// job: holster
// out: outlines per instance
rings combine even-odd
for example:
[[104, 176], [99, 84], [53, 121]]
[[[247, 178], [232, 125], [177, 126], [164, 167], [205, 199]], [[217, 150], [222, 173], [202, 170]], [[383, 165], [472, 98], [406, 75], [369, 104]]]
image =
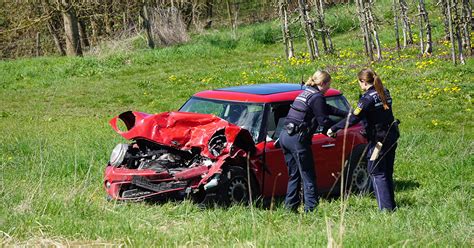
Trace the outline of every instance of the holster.
[[294, 134], [298, 133], [299, 129], [298, 131], [298, 126], [295, 124], [291, 122], [287, 124], [286, 123], [285, 128], [289, 136], [293, 136]]
[[307, 140], [308, 140], [308, 136], [309, 132], [308, 133], [307, 129], [303, 130], [298, 133], [298, 141], [302, 143], [303, 142]]

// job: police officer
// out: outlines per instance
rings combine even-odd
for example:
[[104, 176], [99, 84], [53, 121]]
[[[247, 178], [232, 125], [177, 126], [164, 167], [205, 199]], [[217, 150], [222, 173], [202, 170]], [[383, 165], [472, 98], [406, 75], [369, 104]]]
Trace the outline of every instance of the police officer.
[[326, 101], [323, 95], [329, 89], [331, 82], [331, 76], [325, 71], [316, 71], [314, 75], [305, 83], [306, 89], [298, 95], [293, 103], [285, 120], [285, 129], [280, 136], [280, 143], [283, 150], [288, 169], [289, 179], [285, 203], [286, 208], [296, 212], [300, 202], [300, 187], [301, 181], [303, 182], [304, 204], [304, 208], [305, 212], [312, 212], [319, 202], [319, 198], [316, 186], [316, 182], [313, 157], [311, 149], [311, 138], [319, 124], [321, 129], [328, 129], [333, 123], [328, 116], [330, 114], [342, 116], [347, 116], [346, 112], [338, 109], [326, 104]]
[[[394, 118], [392, 111], [392, 99], [388, 90], [382, 85], [382, 81], [372, 69], [364, 69], [358, 73], [359, 84], [361, 89], [366, 92], [361, 97], [358, 103], [357, 107], [349, 117], [348, 125], [351, 126], [362, 120], [366, 130], [368, 142], [368, 150], [367, 154], [369, 175], [371, 177], [377, 202], [380, 210], [394, 211], [396, 207], [394, 196], [393, 171], [395, 155], [399, 133], [398, 127], [399, 121]], [[327, 135], [334, 137], [336, 132], [341, 129], [345, 128], [346, 123], [345, 119], [334, 125], [328, 130]]]

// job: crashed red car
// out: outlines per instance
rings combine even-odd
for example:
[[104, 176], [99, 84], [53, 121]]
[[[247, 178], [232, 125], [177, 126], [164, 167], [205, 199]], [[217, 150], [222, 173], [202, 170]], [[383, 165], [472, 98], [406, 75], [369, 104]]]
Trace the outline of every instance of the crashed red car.
[[[225, 203], [246, 202], [250, 196], [267, 198], [285, 195], [288, 179], [287, 170], [282, 151], [277, 142], [285, 118], [294, 99], [303, 90], [300, 84], [260, 84], [226, 88], [200, 92], [191, 97], [177, 112], [167, 112], [159, 114], [150, 114], [129, 111], [121, 114], [110, 121], [112, 128], [130, 142], [117, 145], [113, 150], [105, 172], [104, 185], [109, 198], [120, 200], [137, 200], [189, 195], [198, 201], [210, 199]], [[312, 148], [315, 159], [315, 168], [319, 193], [338, 192], [341, 178], [341, 164], [345, 164], [344, 177], [347, 183], [344, 187], [359, 192], [367, 191], [370, 187], [364, 156], [367, 140], [362, 136], [363, 126], [357, 125], [338, 132], [336, 139], [317, 132], [312, 136]], [[347, 111], [351, 108], [342, 93], [334, 89], [329, 89], [325, 95], [328, 104]], [[336, 122], [339, 117], [331, 116]]]

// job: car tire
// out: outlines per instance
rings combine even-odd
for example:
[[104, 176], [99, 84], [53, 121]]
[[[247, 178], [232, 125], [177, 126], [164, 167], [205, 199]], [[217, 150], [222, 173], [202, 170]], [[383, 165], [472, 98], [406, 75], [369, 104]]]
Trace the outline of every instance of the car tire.
[[[250, 199], [250, 193], [249, 189], [248, 176], [246, 171], [243, 167], [237, 166], [229, 166], [223, 173], [221, 178], [222, 182], [219, 188], [217, 193], [221, 203], [225, 205], [244, 204], [248, 204]], [[253, 175], [250, 175], [251, 183], [251, 189], [252, 199], [255, 199], [254, 195], [257, 195], [257, 189]]]
[[355, 148], [349, 157], [346, 161], [346, 166], [345, 181], [345, 190], [347, 193], [360, 194], [365, 194], [373, 192], [373, 188], [367, 168], [366, 150], [364, 145], [359, 147]]

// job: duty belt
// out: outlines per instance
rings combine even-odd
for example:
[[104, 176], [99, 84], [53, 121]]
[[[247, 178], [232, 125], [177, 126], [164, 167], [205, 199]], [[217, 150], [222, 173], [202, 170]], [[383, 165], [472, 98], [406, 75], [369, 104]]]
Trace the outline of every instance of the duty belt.
[[308, 137], [311, 137], [309, 133], [310, 131], [310, 129], [303, 123], [302, 123], [298, 125], [295, 123], [291, 122], [287, 124], [286, 123], [285, 128], [289, 136], [292, 136], [297, 134], [299, 137], [299, 141], [301, 142], [308, 139]]
[[294, 124], [296, 123], [291, 122], [287, 124], [286, 123], [285, 128], [286, 130], [289, 135], [291, 136], [299, 132], [300, 130], [299, 125]]

